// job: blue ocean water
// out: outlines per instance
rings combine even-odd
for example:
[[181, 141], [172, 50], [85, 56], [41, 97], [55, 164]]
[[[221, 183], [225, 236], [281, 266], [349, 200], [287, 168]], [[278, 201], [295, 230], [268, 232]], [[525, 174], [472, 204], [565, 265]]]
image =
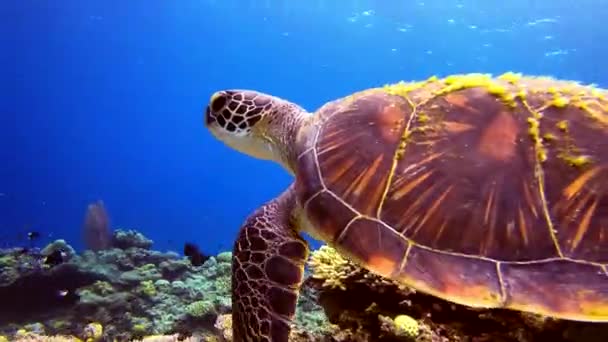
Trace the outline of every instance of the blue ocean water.
[[357, 90], [401, 80], [413, 80], [464, 72], [502, 73], [509, 70], [576, 80], [608, 87], [607, 3], [595, 0], [514, 0], [506, 2], [474, 0], [350, 0], [215, 0], [45, 1], [23, 0], [4, 4], [0, 10], [2, 82], [0, 108], [0, 243], [23, 244], [23, 234], [32, 230], [41, 232], [40, 246], [55, 238], [64, 238], [76, 248], [82, 248], [81, 228], [87, 203], [103, 199], [114, 227], [137, 228], [155, 241], [155, 248], [181, 250], [184, 241], [193, 241], [209, 253], [230, 248], [240, 224], [251, 211], [283, 190], [292, 180], [278, 165], [244, 156], [216, 141], [202, 125], [202, 111], [212, 92], [224, 88], [251, 88], [289, 99], [312, 111], [325, 102]]

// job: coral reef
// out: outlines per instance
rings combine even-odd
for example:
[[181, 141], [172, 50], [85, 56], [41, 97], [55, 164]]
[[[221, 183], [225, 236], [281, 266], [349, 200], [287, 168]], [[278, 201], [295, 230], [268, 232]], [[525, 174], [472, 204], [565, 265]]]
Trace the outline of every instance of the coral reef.
[[[211, 257], [200, 266], [193, 266], [188, 259], [173, 252], [161, 252], [150, 249], [153, 242], [135, 230], [119, 230], [114, 231], [112, 247], [78, 254], [64, 240], [57, 240], [41, 250], [6, 249], [0, 251], [0, 297], [3, 301], [0, 306], [0, 341], [75, 341], [88, 342], [141, 340], [146, 341], [203, 341], [232, 342], [231, 298], [230, 293], [231, 269], [231, 252], [224, 252]], [[295, 342], [314, 341], [403, 341], [502, 341], [525, 342], [544, 341], [591, 342], [608, 340], [608, 325], [561, 321], [511, 311], [495, 310], [476, 310], [457, 305], [414, 291], [406, 286], [373, 274], [351, 262], [326, 245], [311, 254], [296, 313], [295, 326], [290, 340]], [[55, 266], [44, 264], [45, 257], [58, 250], [65, 256], [65, 262]]]
[[[212, 257], [202, 266], [194, 267], [184, 258], [173, 252], [166, 253], [150, 250], [152, 242], [135, 230], [118, 230], [114, 232], [112, 247], [95, 251], [88, 250], [78, 255], [62, 240], [55, 241], [41, 251], [14, 249], [0, 251], [0, 263], [2, 270], [0, 281], [0, 298], [8, 298], [0, 306], [0, 335], [17, 337], [17, 333], [24, 325], [34, 322], [44, 327], [43, 332], [52, 335], [74, 335], [85, 341], [99, 334], [119, 341], [156, 334], [170, 334], [183, 331], [186, 335], [196, 332], [191, 326], [200, 327], [203, 334], [206, 329], [214, 333], [215, 315], [230, 312], [230, 253]], [[65, 251], [66, 261], [54, 267], [44, 265], [44, 255], [58, 249]]]
[[[144, 338], [151, 341], [172, 341], [198, 335], [204, 341], [231, 341], [231, 297], [230, 290], [232, 253], [224, 252], [211, 257], [200, 266], [193, 266], [190, 261], [174, 252], [161, 252], [150, 249], [153, 243], [138, 231], [117, 229], [113, 234], [111, 247], [95, 250], [88, 250], [78, 254], [63, 240], [57, 240], [42, 249], [12, 249], [0, 250], [0, 298], [6, 298], [0, 306], [0, 336], [5, 336], [11, 341], [127, 341]], [[313, 289], [303, 291], [300, 301], [302, 309], [297, 312], [302, 328], [298, 330], [302, 341], [308, 341], [319, 336], [317, 326], [322, 327], [327, 324], [322, 308], [313, 302], [315, 298]], [[64, 262], [55, 266], [45, 265], [45, 256], [59, 250], [64, 257]]]
[[438, 298], [418, 292], [404, 285], [373, 274], [342, 257], [330, 247], [324, 246], [313, 252], [309, 261], [311, 273], [308, 286], [317, 287], [319, 303], [324, 309], [330, 322], [339, 326], [341, 331], [351, 331], [351, 340], [362, 341], [418, 341], [422, 342], [449, 341], [494, 341], [531, 342], [540, 341], [589, 342], [608, 341], [608, 324], [566, 321], [508, 310], [485, 310], [475, 309], [444, 301]]
[[51, 315], [58, 311], [72, 307], [78, 300], [75, 291], [80, 288], [105, 279], [103, 275], [97, 274], [93, 271], [85, 270], [73, 263], [65, 263], [51, 269], [41, 268], [28, 270], [20, 276], [9, 283], [0, 286], [0, 298], [2, 298], [2, 305], [0, 305], [0, 324], [10, 321], [19, 321]]
[[153, 245], [153, 241], [147, 238], [142, 234], [135, 230], [126, 230], [118, 229], [115, 233], [112, 238], [112, 246], [122, 249], [135, 248], [149, 249]]

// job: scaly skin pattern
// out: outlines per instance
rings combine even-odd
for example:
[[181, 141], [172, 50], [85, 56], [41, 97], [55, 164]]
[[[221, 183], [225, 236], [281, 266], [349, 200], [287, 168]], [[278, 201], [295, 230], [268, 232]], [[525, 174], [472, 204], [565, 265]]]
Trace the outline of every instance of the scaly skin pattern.
[[370, 89], [327, 103], [311, 117], [299, 106], [269, 95], [251, 91], [225, 91], [214, 94], [206, 111], [205, 122], [214, 135], [231, 147], [258, 158], [275, 160], [297, 177], [294, 185], [251, 215], [244, 224], [234, 245], [233, 318], [235, 341], [287, 342], [301, 280], [303, 264], [309, 250], [296, 232], [305, 230], [371, 271], [449, 301], [474, 307], [515, 309], [571, 320], [608, 322], [608, 104], [607, 91], [566, 81], [508, 73], [496, 77], [480, 74], [456, 75]]
[[209, 104], [206, 108], [204, 120], [206, 125], [217, 138], [239, 151], [261, 159], [270, 159], [280, 163], [290, 174], [294, 173], [298, 135], [302, 127], [306, 126], [311, 116], [300, 107], [294, 104], [269, 95], [247, 90], [225, 90], [214, 93]]
[[288, 341], [304, 270], [304, 264], [308, 257], [308, 246], [294, 229], [293, 208], [296, 202], [293, 186], [276, 199], [266, 204], [251, 215], [242, 227], [234, 247], [232, 289], [234, 341], [269, 342]]

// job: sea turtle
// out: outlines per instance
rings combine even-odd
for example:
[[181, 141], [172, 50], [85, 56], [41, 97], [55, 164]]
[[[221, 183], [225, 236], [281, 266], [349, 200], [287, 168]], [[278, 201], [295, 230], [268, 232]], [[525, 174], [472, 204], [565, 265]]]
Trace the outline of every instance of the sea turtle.
[[232, 148], [258, 158], [277, 161], [296, 179], [282, 194], [260, 207], [244, 221], [234, 245], [232, 289], [234, 341], [287, 341], [309, 248], [299, 233], [306, 232], [372, 272], [452, 302], [479, 308], [502, 308], [530, 312], [563, 319], [593, 322], [608, 322], [608, 91], [550, 77], [535, 77], [508, 72], [499, 76], [483, 74], [463, 74], [395, 84], [364, 90], [325, 104], [312, 115], [297, 105], [274, 96], [250, 90], [224, 90], [213, 93], [204, 114], [204, 122], [213, 135]]

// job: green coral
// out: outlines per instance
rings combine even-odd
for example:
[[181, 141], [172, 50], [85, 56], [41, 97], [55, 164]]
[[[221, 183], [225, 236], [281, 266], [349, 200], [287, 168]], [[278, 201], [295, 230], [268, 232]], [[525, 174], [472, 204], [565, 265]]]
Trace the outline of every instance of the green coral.
[[133, 270], [122, 273], [120, 277], [120, 280], [127, 283], [137, 284], [142, 281], [149, 280], [157, 280], [162, 278], [161, 274], [154, 264], [145, 264], [145, 265], [138, 267]]
[[132, 333], [138, 336], [143, 336], [152, 333], [153, 331], [151, 321], [144, 317], [131, 317], [131, 325]]
[[221, 253], [216, 256], [216, 260], [220, 263], [231, 263], [232, 259], [232, 254], [230, 251], [226, 251]]
[[137, 335], [142, 335], [148, 332], [148, 326], [144, 324], [140, 323], [137, 324], [134, 324], [132, 327], [133, 333], [135, 333]]
[[330, 333], [333, 328], [327, 317], [323, 308], [318, 304], [319, 298], [317, 289], [307, 286], [303, 286], [298, 297], [296, 309], [295, 322], [296, 326], [299, 330], [304, 331], [313, 335], [321, 335]]
[[140, 283], [138, 290], [142, 293], [148, 297], [153, 297], [157, 294], [157, 290], [155, 285], [153, 281], [151, 280], [145, 280]]
[[160, 272], [162, 273], [163, 277], [169, 280], [173, 280], [183, 276], [183, 274], [189, 271], [191, 267], [190, 261], [186, 258], [182, 259], [162, 261], [159, 265]]
[[49, 322], [47, 322], [47, 324], [52, 330], [57, 331], [64, 330], [68, 329], [71, 325], [71, 322], [66, 320], [60, 319], [56, 319], [58, 320], [53, 320]]
[[169, 290], [171, 287], [171, 283], [168, 281], [164, 279], [160, 279], [154, 282], [154, 286], [160, 291], [164, 292]]
[[183, 283], [179, 282], [173, 282], [172, 287], [181, 289], [181, 291], [187, 291], [187, 294], [194, 298], [200, 299], [202, 298], [209, 303], [213, 303], [215, 311], [219, 313], [229, 312], [231, 305], [231, 263], [229, 259], [226, 254], [220, 258], [212, 257], [206, 261], [201, 271], [193, 274], [186, 278]]
[[15, 267], [17, 264], [17, 260], [15, 256], [14, 255], [6, 254], [8, 255], [4, 255], [0, 256], [0, 267], [5, 268], [3, 267], [10, 268]]
[[124, 249], [134, 248], [145, 249], [149, 249], [153, 245], [153, 241], [147, 238], [142, 234], [136, 230], [128, 229], [130, 230], [117, 228], [114, 234], [113, 239], [113, 243], [117, 248]]
[[17, 278], [19, 274], [18, 267], [18, 260], [14, 255], [10, 254], [0, 255], [0, 284], [10, 283], [16, 278]]
[[114, 287], [109, 282], [105, 281], [97, 281], [91, 285], [90, 288], [92, 290], [96, 293], [103, 296], [108, 295], [112, 293], [114, 293]]
[[215, 306], [213, 302], [206, 300], [202, 300], [191, 303], [186, 308], [186, 313], [193, 317], [202, 317], [210, 313], [215, 313]]

